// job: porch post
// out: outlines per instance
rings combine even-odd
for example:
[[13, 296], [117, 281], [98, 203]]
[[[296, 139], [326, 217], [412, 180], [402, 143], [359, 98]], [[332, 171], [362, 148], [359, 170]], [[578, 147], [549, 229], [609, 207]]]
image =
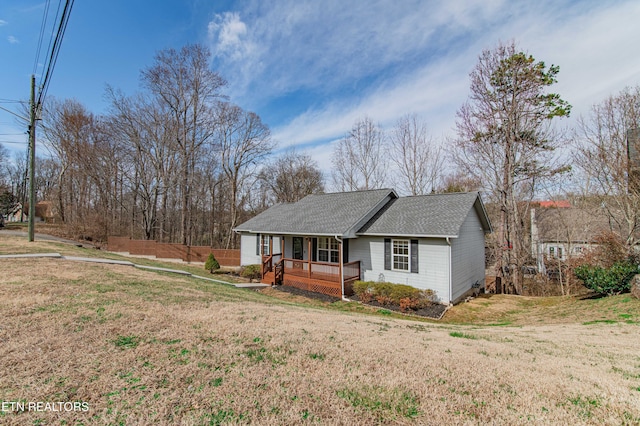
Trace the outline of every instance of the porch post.
[[339, 274], [341, 286], [341, 299], [345, 299], [344, 285], [343, 264], [343, 239], [338, 237], [337, 234], [334, 238], [339, 242]]
[[308, 266], [308, 278], [311, 278], [311, 261], [313, 257], [312, 254], [312, 241], [310, 236], [308, 239], [308, 260], [307, 258]]

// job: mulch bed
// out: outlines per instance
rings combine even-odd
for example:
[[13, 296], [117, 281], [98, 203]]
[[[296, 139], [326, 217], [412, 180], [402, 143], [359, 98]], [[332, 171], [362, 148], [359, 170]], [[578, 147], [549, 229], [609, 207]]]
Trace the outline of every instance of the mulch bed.
[[[406, 312], [402, 312], [399, 305], [383, 305], [379, 303], [375, 300], [371, 300], [370, 302], [366, 303], [367, 305], [398, 312], [413, 315], [435, 319], [440, 319], [447, 308], [447, 306], [442, 304], [434, 303], [426, 307], [422, 308], [418, 310], [409, 310]], [[354, 295], [349, 298], [355, 301], [359, 301], [358, 295]]]
[[[299, 289], [295, 287], [281, 285], [273, 287], [274, 289], [296, 295], [314, 299], [329, 303], [333, 303], [341, 300], [342, 299], [322, 294]], [[404, 313], [407, 314], [435, 319], [440, 319], [448, 307], [445, 305], [435, 303], [419, 310], [411, 310]], [[377, 301], [373, 300], [365, 305], [402, 313], [399, 305], [380, 305]], [[349, 297], [350, 300], [355, 301], [360, 301], [356, 294]]]
[[342, 299], [335, 297], [319, 293], [312, 292], [304, 290], [289, 286], [279, 285], [272, 288], [277, 290], [289, 293], [294, 295], [301, 296], [329, 303], [333, 303]]

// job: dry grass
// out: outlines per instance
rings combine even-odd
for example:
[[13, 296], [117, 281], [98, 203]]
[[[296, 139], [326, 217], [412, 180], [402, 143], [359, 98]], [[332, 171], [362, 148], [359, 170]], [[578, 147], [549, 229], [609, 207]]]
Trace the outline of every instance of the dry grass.
[[[90, 404], [87, 412], [0, 412], [0, 424], [304, 424], [309, 423], [328, 424], [636, 424], [640, 422], [640, 330], [636, 314], [640, 308], [637, 299], [610, 305], [591, 303], [592, 317], [578, 316], [577, 300], [561, 299], [536, 305], [535, 300], [505, 297], [479, 298], [449, 312], [448, 321], [473, 321], [498, 324], [517, 323], [519, 327], [437, 324], [336, 311], [349, 308], [340, 303], [327, 310], [324, 303], [301, 307], [302, 299], [279, 300], [262, 294], [127, 267], [77, 263], [60, 260], [0, 260], [0, 400], [32, 402], [82, 401]], [[618, 308], [619, 320], [585, 324], [613, 314]], [[545, 312], [568, 313], [542, 322]], [[528, 312], [533, 314], [531, 323], [526, 325]]]

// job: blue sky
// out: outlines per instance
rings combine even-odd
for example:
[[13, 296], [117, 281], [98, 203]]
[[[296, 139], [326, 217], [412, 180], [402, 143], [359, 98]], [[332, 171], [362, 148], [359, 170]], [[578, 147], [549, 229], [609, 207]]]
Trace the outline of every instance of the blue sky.
[[[209, 46], [214, 55], [211, 67], [229, 81], [226, 92], [235, 103], [259, 114], [272, 130], [273, 139], [283, 148], [295, 146], [298, 151], [309, 153], [324, 168], [330, 167], [331, 144], [343, 136], [357, 119], [367, 115], [387, 129], [403, 114], [414, 113], [425, 119], [434, 138], [444, 143], [454, 134], [455, 114], [469, 94], [469, 74], [482, 50], [512, 40], [537, 59], [560, 66], [559, 82], [553, 89], [573, 105], [571, 124], [594, 104], [628, 86], [640, 85], [640, 1], [511, 0], [445, 1], [420, 0], [360, 1], [280, 0], [210, 1], [111, 0], [75, 2], [48, 94], [57, 98], [75, 98], [96, 114], [106, 113], [109, 105], [102, 99], [107, 84], [133, 95], [139, 88], [139, 71], [152, 64], [155, 53], [164, 48], [200, 42]], [[0, 106], [16, 111], [17, 105], [6, 100], [27, 100], [45, 2], [40, 1], [16, 0], [0, 2]], [[24, 149], [26, 137], [11, 115], [0, 109], [0, 141], [13, 151]], [[45, 38], [45, 51], [53, 21], [52, 14]], [[59, 1], [52, 0], [50, 8], [54, 13]], [[42, 65], [36, 66], [37, 79], [42, 71]]]

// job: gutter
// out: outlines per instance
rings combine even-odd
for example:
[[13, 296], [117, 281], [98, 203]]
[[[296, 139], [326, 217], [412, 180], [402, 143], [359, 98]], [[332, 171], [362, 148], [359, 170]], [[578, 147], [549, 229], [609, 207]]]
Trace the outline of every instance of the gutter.
[[404, 234], [392, 232], [384, 233], [373, 233], [366, 232], [362, 233], [356, 233], [357, 236], [367, 236], [386, 237], [390, 237], [392, 234], [394, 237], [413, 238], [443, 238], [447, 239], [452, 238], [458, 238], [458, 235], [448, 235], [426, 234]]
[[344, 269], [343, 260], [344, 256], [343, 249], [344, 251], [343, 239], [337, 235], [333, 237], [340, 243], [340, 247], [341, 247], [339, 259], [340, 271], [341, 293], [341, 299], [344, 300], [348, 300], [345, 298], [344, 285]]
[[452, 267], [451, 242], [449, 237], [446, 237], [446, 241], [448, 245], [448, 250], [449, 276], [448, 275], [449, 282], [449, 304], [451, 307], [452, 303]]

